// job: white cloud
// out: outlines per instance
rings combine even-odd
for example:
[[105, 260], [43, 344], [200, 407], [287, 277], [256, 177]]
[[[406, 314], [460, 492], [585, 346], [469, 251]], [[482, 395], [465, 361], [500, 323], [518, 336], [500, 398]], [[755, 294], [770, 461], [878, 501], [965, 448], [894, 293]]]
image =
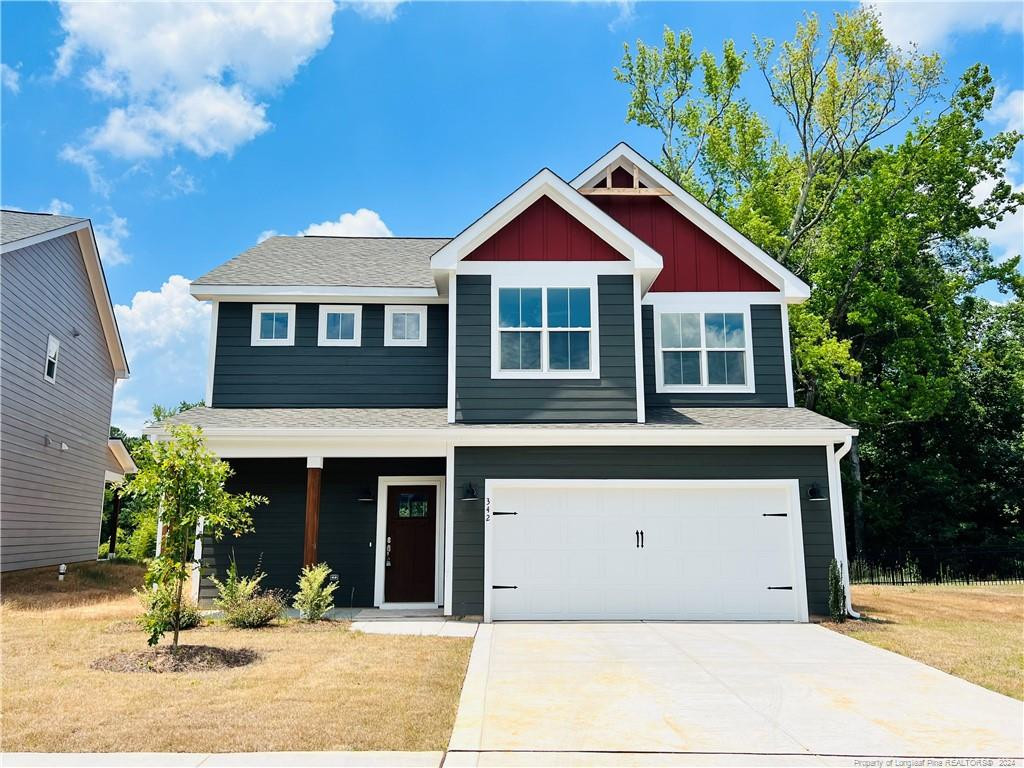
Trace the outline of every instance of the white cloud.
[[82, 149], [67, 145], [59, 152], [59, 157], [63, 160], [79, 167], [86, 173], [93, 191], [104, 197], [109, 196], [110, 186], [103, 175], [100, 164], [92, 154]]
[[635, 19], [635, 2], [632, 0], [620, 0], [615, 3], [618, 7], [618, 14], [608, 25], [609, 31], [616, 32], [632, 23]]
[[130, 262], [130, 256], [124, 251], [123, 242], [129, 237], [130, 233], [127, 220], [111, 211], [111, 218], [106, 224], [94, 224], [93, 228], [97, 245], [102, 262], [108, 266], [114, 266]]
[[1006, 131], [1013, 130], [1024, 133], [1024, 90], [1019, 89], [1007, 92], [1003, 89], [997, 89], [994, 103], [987, 117], [988, 121], [998, 126], [1000, 130]]
[[354, 213], [342, 213], [337, 220], [311, 224], [305, 229], [297, 234], [301, 235], [354, 236], [374, 237], [372, 236], [389, 237], [392, 233], [377, 212], [364, 208], [360, 208]]
[[184, 169], [181, 165], [177, 165], [167, 176], [167, 181], [175, 195], [186, 195], [191, 194], [196, 191], [197, 185], [195, 178]]
[[171, 275], [158, 291], [140, 291], [135, 294], [130, 305], [115, 305], [115, 313], [132, 372], [131, 378], [119, 384], [115, 391], [113, 423], [132, 434], [138, 434], [147, 419], [151, 404], [173, 405], [183, 400], [198, 400], [204, 391], [210, 320], [210, 304], [196, 301], [189, 293], [190, 280], [180, 275]]
[[362, 17], [367, 19], [388, 22], [392, 21], [396, 18], [398, 6], [402, 4], [402, 0], [365, 0], [361, 2], [354, 2], [346, 3], [345, 7], [349, 8]]
[[73, 206], [70, 204], [57, 198], [53, 198], [45, 210], [47, 213], [61, 215], [70, 215], [73, 210]]
[[982, 31], [991, 27], [996, 27], [1005, 33], [1020, 36], [1024, 19], [1024, 4], [1017, 2], [916, 2], [881, 0], [862, 1], [862, 5], [873, 8], [878, 14], [883, 29], [890, 42], [905, 47], [916, 43], [923, 51], [943, 50], [954, 37]]
[[20, 72], [15, 68], [10, 66], [5, 63], [0, 63], [0, 85], [15, 94], [20, 93]]
[[204, 157], [231, 153], [269, 128], [265, 99], [290, 82], [305, 63], [330, 40], [335, 6], [332, 2], [275, 3], [160, 3], [62, 2], [59, 21], [66, 35], [56, 55], [55, 76], [67, 77], [80, 68], [85, 88], [113, 104], [103, 123], [87, 133], [83, 144], [69, 150], [79, 154], [77, 163], [90, 173], [87, 159], [100, 152], [128, 160], [160, 157], [182, 149]]
[[[393, 234], [377, 212], [366, 208], [361, 208], [353, 213], [342, 213], [337, 220], [329, 220], [318, 223], [312, 223], [295, 235], [299, 236], [338, 236], [361, 237], [389, 237]], [[270, 238], [280, 234], [277, 230], [269, 229], [261, 232], [256, 240], [258, 244]]]

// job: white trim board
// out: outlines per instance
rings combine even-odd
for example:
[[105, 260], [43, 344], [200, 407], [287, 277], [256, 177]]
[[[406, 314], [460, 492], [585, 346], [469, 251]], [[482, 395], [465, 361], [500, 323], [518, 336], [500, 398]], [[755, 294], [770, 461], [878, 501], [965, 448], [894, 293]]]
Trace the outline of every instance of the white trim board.
[[[377, 490], [376, 548], [375, 556], [374, 606], [384, 609], [394, 608], [399, 609], [441, 606], [444, 599], [445, 551], [446, 509], [445, 476], [379, 476]], [[418, 604], [385, 602], [384, 595], [388, 486], [412, 485], [435, 486], [437, 494], [435, 505], [435, 571], [434, 600], [429, 603]]]
[[198, 300], [209, 300], [218, 299], [247, 302], [276, 301], [280, 302], [339, 303], [445, 303], [446, 299], [439, 295], [436, 288], [403, 288], [339, 286], [293, 285], [223, 285], [191, 284], [189, 290], [191, 295]]
[[492, 502], [494, 491], [504, 488], [637, 488], [641, 489], [654, 488], [772, 488], [787, 490], [787, 509], [791, 547], [793, 581], [792, 588], [796, 622], [807, 622], [809, 618], [806, 572], [804, 558], [802, 517], [800, 503], [799, 481], [795, 479], [692, 479], [634, 480], [554, 479], [484, 479], [484, 623], [492, 622], [493, 572], [493, 512], [506, 510], [494, 510]]
[[811, 287], [680, 187], [649, 161], [622, 141], [569, 182], [576, 190], [591, 185], [605, 176], [605, 170], [610, 166], [627, 164], [636, 166], [643, 180], [651, 186], [662, 187], [672, 193], [670, 197], [662, 198], [682, 215], [760, 274], [782, 290], [790, 303], [801, 303], [809, 297]]

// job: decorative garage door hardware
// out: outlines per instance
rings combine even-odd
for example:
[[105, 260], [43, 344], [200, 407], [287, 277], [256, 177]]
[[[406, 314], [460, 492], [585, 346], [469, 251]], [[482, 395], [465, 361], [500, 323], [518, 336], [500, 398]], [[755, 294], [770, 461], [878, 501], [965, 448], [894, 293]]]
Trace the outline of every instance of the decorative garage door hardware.
[[768, 586], [767, 589], [770, 590], [787, 590], [792, 591], [793, 587], [791, 586]]
[[788, 513], [763, 513], [762, 516], [765, 517], [788, 517]]
[[644, 548], [644, 531], [640, 530], [635, 530], [636, 540], [636, 548]]
[[492, 585], [492, 589], [499, 590], [510, 589], [514, 589], [512, 590], [518, 589], [518, 585]]
[[518, 512], [513, 511], [513, 512], [494, 511], [496, 512], [491, 513], [496, 516], [501, 515], [518, 515]]

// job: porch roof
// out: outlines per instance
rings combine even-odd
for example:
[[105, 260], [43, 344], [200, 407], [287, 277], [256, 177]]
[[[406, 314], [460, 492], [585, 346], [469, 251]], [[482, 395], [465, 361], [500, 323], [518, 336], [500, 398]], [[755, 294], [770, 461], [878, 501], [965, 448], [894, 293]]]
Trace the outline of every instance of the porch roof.
[[511, 429], [516, 431], [591, 430], [725, 431], [729, 430], [762, 431], [812, 431], [835, 430], [841, 438], [856, 432], [846, 425], [803, 408], [766, 407], [722, 408], [648, 408], [644, 425], [633, 422], [448, 424], [446, 408], [213, 408], [202, 406], [185, 411], [148, 428], [146, 434], [160, 434], [173, 425], [190, 424], [212, 434], [225, 434], [303, 432], [314, 434], [332, 431], [350, 431], [385, 432], [390, 430], [438, 432], [454, 436], [461, 433]]

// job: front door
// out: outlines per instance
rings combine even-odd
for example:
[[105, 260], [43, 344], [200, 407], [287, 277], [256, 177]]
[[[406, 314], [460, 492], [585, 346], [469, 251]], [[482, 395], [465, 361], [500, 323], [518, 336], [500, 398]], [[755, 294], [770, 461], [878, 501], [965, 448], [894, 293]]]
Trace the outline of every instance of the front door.
[[384, 601], [390, 603], [431, 603], [435, 602], [436, 508], [436, 486], [387, 486], [387, 513], [385, 561]]

